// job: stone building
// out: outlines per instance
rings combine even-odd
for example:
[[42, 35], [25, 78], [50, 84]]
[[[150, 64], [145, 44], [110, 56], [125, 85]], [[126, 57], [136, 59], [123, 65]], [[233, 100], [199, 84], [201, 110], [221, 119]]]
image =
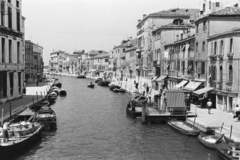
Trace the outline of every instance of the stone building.
[[24, 22], [25, 18], [22, 15], [22, 1], [20, 0], [10, 1], [12, 0], [5, 0], [0, 1], [1, 6], [0, 19], [1, 26], [0, 31], [1, 35], [0, 42], [0, 51], [1, 49], [0, 58], [0, 103], [4, 103], [9, 100], [20, 97], [22, 94], [24, 78], [24, 39]]

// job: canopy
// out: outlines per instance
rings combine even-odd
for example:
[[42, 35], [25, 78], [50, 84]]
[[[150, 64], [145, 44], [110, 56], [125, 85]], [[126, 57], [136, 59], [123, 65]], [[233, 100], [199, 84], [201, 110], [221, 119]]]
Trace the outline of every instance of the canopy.
[[210, 87], [207, 87], [200, 89], [194, 92], [193, 93], [197, 95], [200, 95], [205, 93], [214, 89], [215, 88]]
[[185, 91], [181, 90], [168, 90], [166, 91], [167, 101], [167, 107], [170, 108], [184, 108], [186, 107], [185, 102]]
[[166, 78], [168, 76], [165, 75], [163, 75], [159, 77], [154, 81], [159, 82]]
[[155, 77], [153, 77], [152, 81], [154, 81], [159, 77], [157, 76]]
[[192, 91], [196, 90], [198, 86], [200, 86], [202, 82], [196, 82], [192, 81], [190, 82], [183, 88], [187, 90]]
[[176, 89], [184, 86], [188, 81], [184, 80], [183, 80], [173, 88], [177, 88]]

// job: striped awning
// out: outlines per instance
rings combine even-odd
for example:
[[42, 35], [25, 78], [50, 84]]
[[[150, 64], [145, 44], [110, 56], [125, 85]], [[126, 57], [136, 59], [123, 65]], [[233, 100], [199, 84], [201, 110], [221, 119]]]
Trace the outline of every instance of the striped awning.
[[183, 88], [187, 90], [192, 91], [196, 90], [198, 86], [200, 86], [202, 82], [196, 82], [192, 81], [190, 82]]
[[185, 91], [181, 90], [172, 90], [168, 91], [167, 89], [166, 93], [167, 99], [167, 107], [170, 108], [186, 108], [185, 101]]
[[181, 81], [181, 82], [174, 87], [175, 88], [177, 89], [184, 86], [188, 81], [184, 80]]
[[200, 89], [194, 92], [193, 93], [197, 95], [200, 95], [205, 93], [214, 89], [215, 88], [210, 87], [207, 87]]

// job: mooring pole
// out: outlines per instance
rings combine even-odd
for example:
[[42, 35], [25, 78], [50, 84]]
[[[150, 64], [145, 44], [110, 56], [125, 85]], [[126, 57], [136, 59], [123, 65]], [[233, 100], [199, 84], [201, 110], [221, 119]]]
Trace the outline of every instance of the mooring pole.
[[10, 118], [10, 120], [12, 116], [11, 109], [11, 101], [9, 107]]
[[142, 103], [142, 116], [141, 114], [142, 118], [142, 124], [146, 124], [147, 123], [146, 120], [146, 103]]

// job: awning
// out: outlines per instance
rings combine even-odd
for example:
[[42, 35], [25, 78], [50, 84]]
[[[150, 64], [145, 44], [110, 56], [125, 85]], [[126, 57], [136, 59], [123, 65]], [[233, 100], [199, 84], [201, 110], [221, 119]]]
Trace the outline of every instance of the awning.
[[200, 89], [194, 92], [193, 93], [197, 95], [200, 95], [205, 93], [214, 89], [215, 88], [210, 87], [207, 87]]
[[157, 76], [155, 77], [153, 77], [152, 81], [154, 81], [159, 77]]
[[163, 75], [159, 77], [154, 81], [159, 82], [166, 78], [168, 76], [165, 75]]
[[201, 85], [202, 82], [196, 82], [192, 81], [190, 82], [183, 88], [190, 91], [194, 91], [199, 85]]
[[184, 108], [186, 107], [185, 102], [185, 91], [181, 90], [168, 90], [166, 91], [167, 101], [167, 107], [170, 108]]
[[184, 80], [183, 80], [173, 88], [177, 88], [176, 89], [181, 87], [185, 85], [188, 81]]

